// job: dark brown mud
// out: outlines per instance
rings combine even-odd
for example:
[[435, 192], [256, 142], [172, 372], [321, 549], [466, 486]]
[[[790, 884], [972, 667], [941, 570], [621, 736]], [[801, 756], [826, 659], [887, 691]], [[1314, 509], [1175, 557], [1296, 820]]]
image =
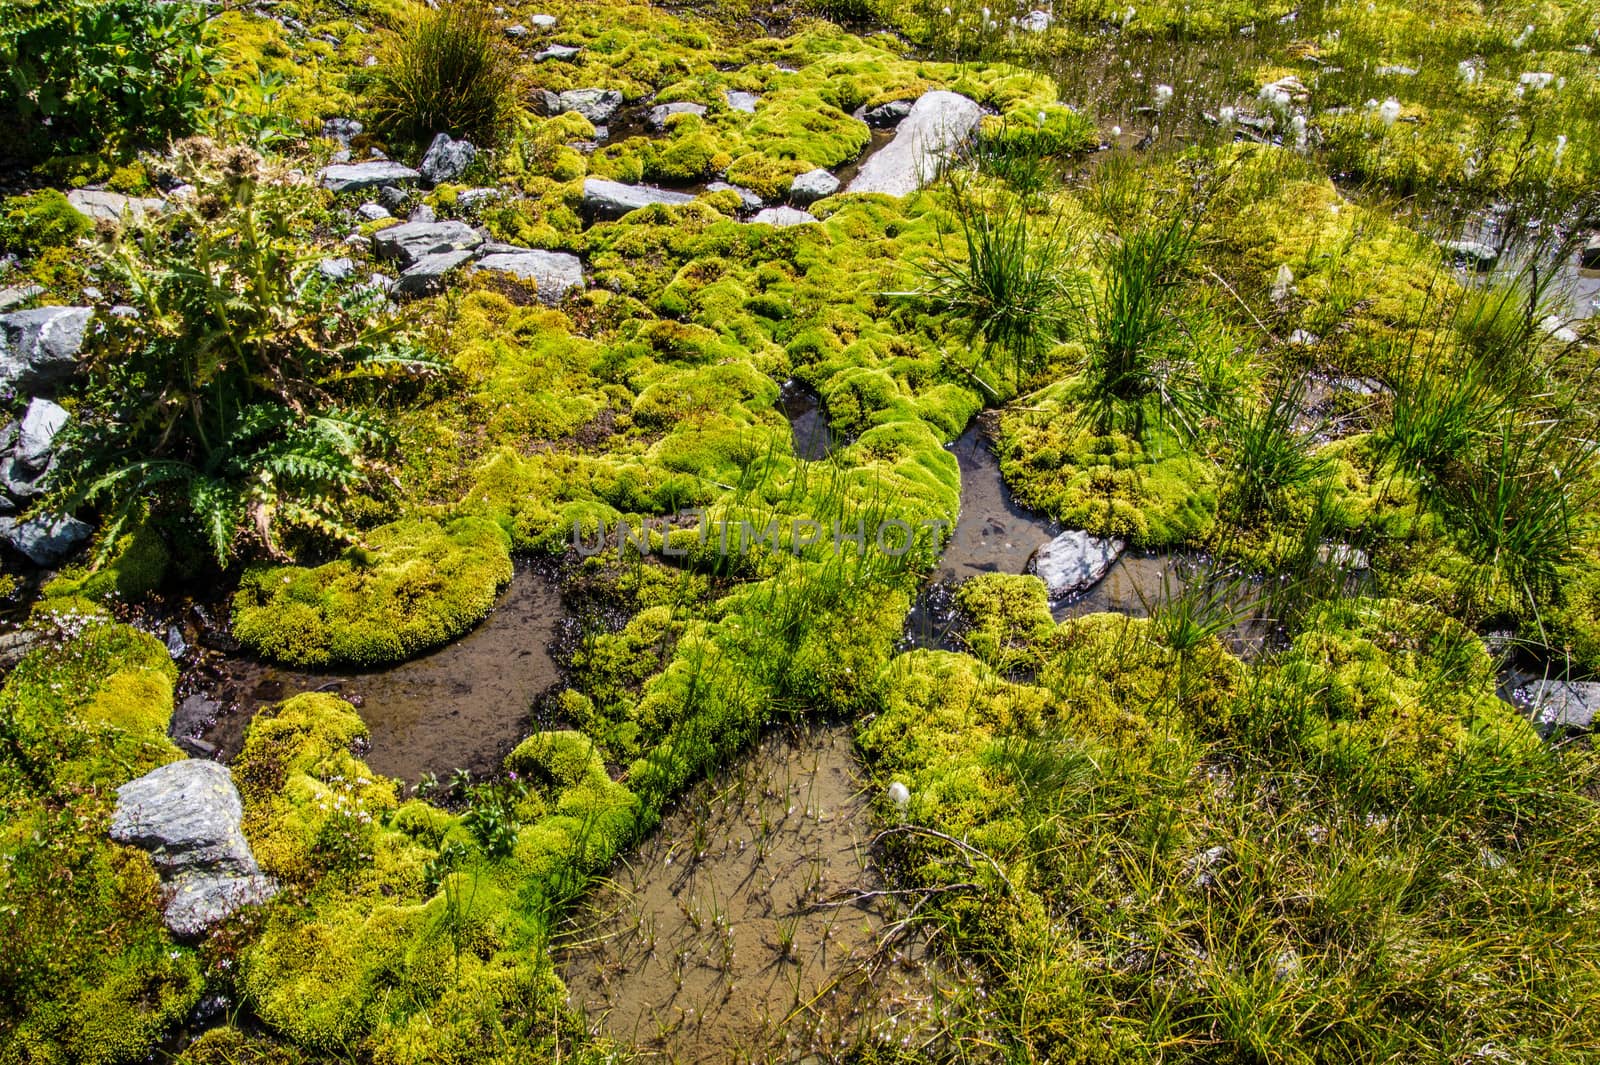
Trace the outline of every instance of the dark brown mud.
[[536, 698], [561, 679], [550, 650], [562, 616], [562, 601], [553, 578], [520, 561], [513, 580], [490, 615], [469, 634], [438, 650], [389, 669], [371, 672], [299, 671], [236, 655], [210, 659], [184, 702], [178, 727], [215, 748], [214, 757], [230, 761], [241, 749], [248, 721], [262, 708], [305, 691], [330, 691], [350, 701], [371, 730], [370, 748], [363, 757], [375, 771], [413, 783], [430, 773], [443, 777], [461, 767], [478, 774], [495, 772], [505, 754], [532, 730], [530, 711]]

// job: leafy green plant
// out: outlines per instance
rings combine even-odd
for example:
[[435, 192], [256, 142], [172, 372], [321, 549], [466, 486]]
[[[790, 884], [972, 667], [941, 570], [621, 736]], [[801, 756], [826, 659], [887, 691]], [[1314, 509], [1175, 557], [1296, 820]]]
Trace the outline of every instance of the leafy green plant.
[[25, 0], [8, 6], [0, 36], [0, 129], [10, 129], [12, 136], [4, 138], [22, 158], [132, 146], [188, 129], [200, 114], [210, 62], [202, 45], [203, 20], [194, 5], [156, 0]]
[[1039, 369], [1051, 347], [1067, 334], [1076, 275], [1070, 265], [1075, 246], [1059, 219], [1040, 221], [1029, 214], [1025, 200], [1001, 194], [993, 203], [984, 202], [975, 192], [952, 181], [949, 185], [962, 241], [961, 252], [952, 253], [943, 247], [918, 267], [924, 283], [918, 294], [936, 308], [966, 323], [969, 341], [981, 341], [984, 356], [999, 355], [1019, 388], [1024, 376]]
[[421, 373], [439, 367], [411, 344], [374, 289], [338, 287], [318, 271], [296, 238], [305, 233], [310, 200], [294, 187], [259, 181], [253, 152], [235, 152], [228, 178], [206, 194], [224, 208], [212, 218], [191, 210], [124, 240], [107, 267], [107, 279], [141, 315], [111, 322], [88, 366], [88, 386], [65, 445], [54, 491], [58, 505], [100, 505], [111, 518], [105, 543], [115, 543], [122, 527], [148, 509], [151, 521], [199, 538], [220, 566], [247, 540], [253, 549], [281, 556], [278, 535], [286, 526], [304, 526], [345, 540], [354, 538], [338, 515], [341, 496], [364, 482], [388, 436], [378, 418], [358, 402], [361, 380]]
[[493, 858], [502, 858], [510, 855], [516, 839], [517, 823], [514, 806], [524, 788], [520, 784], [514, 782], [507, 784], [489, 784], [476, 786], [469, 791], [469, 808], [462, 821], [474, 834], [486, 854]]
[[516, 75], [493, 16], [484, 3], [469, 1], [444, 5], [435, 10], [414, 8], [390, 44], [375, 78], [372, 105], [380, 126], [401, 137], [422, 143], [440, 131], [490, 144], [508, 121], [515, 102]]

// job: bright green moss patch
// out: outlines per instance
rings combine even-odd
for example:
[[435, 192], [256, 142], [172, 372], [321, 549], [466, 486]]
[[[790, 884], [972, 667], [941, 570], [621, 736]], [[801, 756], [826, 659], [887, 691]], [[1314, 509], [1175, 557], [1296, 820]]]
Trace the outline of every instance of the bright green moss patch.
[[1217, 501], [1216, 474], [1208, 459], [1179, 447], [1170, 437], [1158, 436], [1140, 443], [1124, 433], [1097, 434], [1075, 423], [1071, 407], [1047, 415], [1025, 412], [1004, 416], [996, 450], [1008, 485], [1020, 502], [1054, 518], [1067, 527], [1084, 529], [1097, 535], [1121, 537], [1138, 547], [1158, 547], [1203, 539], [1213, 525]]
[[63, 194], [53, 189], [47, 189], [32, 193], [11, 197], [0, 203], [0, 247], [21, 254], [34, 254], [51, 248], [68, 247], [78, 239], [92, 232], [92, 222], [71, 205]]
[[254, 570], [245, 577], [234, 600], [234, 633], [258, 654], [305, 667], [332, 664], [377, 665], [399, 661], [438, 646], [462, 634], [488, 613], [512, 573], [508, 539], [498, 525], [469, 517], [443, 526], [431, 521], [404, 521], [373, 530], [366, 546], [349, 549], [340, 559], [316, 568], [272, 567]]
[[0, 910], [0, 978], [11, 1023], [0, 1061], [88, 1062], [112, 1065], [142, 1061], [163, 1033], [187, 1014], [201, 993], [200, 965], [194, 952], [175, 946], [161, 922], [161, 884], [145, 853], [111, 843], [106, 836], [117, 786], [181, 755], [166, 737], [176, 673], [160, 641], [127, 627], [98, 620], [78, 621], [72, 632], [57, 634], [13, 669], [0, 693], [0, 892], [8, 901]]

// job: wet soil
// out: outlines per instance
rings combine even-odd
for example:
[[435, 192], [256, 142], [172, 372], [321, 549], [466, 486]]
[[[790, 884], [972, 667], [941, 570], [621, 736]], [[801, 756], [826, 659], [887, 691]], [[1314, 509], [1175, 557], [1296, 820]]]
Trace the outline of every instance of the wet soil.
[[877, 830], [858, 778], [858, 766], [847, 727], [834, 726], [771, 733], [743, 759], [690, 790], [649, 841], [613, 868], [610, 879], [575, 913], [556, 954], [573, 1003], [595, 1031], [638, 1046], [648, 1059], [702, 1063], [790, 1062], [834, 1054], [869, 1041], [922, 1046], [935, 1039], [959, 984], [909, 937], [880, 950], [897, 917], [884, 883], [873, 861], [871, 842]]
[[230, 761], [242, 747], [246, 726], [258, 710], [304, 691], [330, 691], [350, 701], [371, 730], [370, 747], [363, 756], [375, 771], [413, 783], [429, 772], [442, 777], [461, 767], [479, 774], [496, 771], [505, 754], [532, 730], [529, 713], [537, 697], [561, 679], [551, 651], [562, 615], [561, 597], [553, 577], [521, 561], [494, 611], [472, 632], [438, 650], [389, 669], [371, 672], [297, 671], [240, 655], [213, 657], [190, 684], [174, 732], [187, 732], [215, 748], [213, 757]]

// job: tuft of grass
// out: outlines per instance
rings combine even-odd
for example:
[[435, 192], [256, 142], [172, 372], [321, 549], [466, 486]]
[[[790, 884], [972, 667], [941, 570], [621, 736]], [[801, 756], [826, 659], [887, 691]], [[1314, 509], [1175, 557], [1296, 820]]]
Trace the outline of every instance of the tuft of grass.
[[420, 143], [443, 131], [482, 144], [492, 144], [509, 120], [516, 98], [516, 73], [489, 8], [476, 0], [443, 5], [436, 10], [418, 9], [409, 14], [400, 31], [394, 35], [374, 81], [373, 110], [380, 126], [394, 135]]
[[924, 283], [919, 295], [944, 312], [966, 323], [969, 341], [981, 341], [984, 356], [1000, 355], [1003, 370], [1008, 367], [1018, 390], [1025, 376], [1040, 369], [1050, 349], [1067, 334], [1078, 276], [1070, 264], [1077, 248], [1059, 217], [1041, 221], [1030, 214], [1024, 199], [1000, 194], [993, 203], [984, 202], [971, 189], [950, 182], [962, 246], [955, 254], [942, 247], [919, 267]]
[[1281, 378], [1264, 404], [1231, 412], [1224, 417], [1224, 432], [1229, 444], [1225, 466], [1229, 479], [1227, 502], [1236, 518], [1244, 520], [1280, 514], [1292, 495], [1307, 488], [1325, 474], [1328, 464], [1326, 458], [1316, 453], [1314, 435], [1297, 431], [1296, 422], [1304, 405], [1306, 381], [1304, 376]]

